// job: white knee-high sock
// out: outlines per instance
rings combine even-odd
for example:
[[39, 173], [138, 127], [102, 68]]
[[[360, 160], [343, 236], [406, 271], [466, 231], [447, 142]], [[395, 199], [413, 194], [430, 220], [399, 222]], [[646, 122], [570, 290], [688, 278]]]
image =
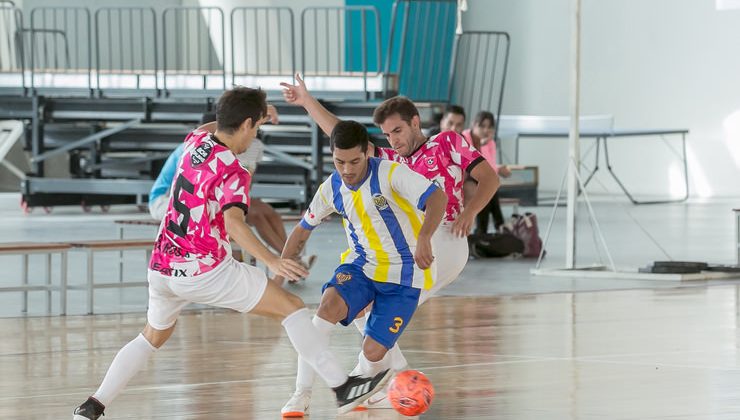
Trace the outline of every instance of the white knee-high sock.
[[125, 387], [129, 381], [137, 372], [143, 368], [150, 357], [157, 350], [141, 333], [137, 337], [121, 348], [113, 360], [99, 388], [92, 396], [105, 406], [109, 405]]
[[[299, 354], [297, 366], [296, 386], [296, 390], [309, 390], [312, 388], [314, 380], [315, 380], [316, 372], [306, 360]], [[321, 318], [317, 315], [314, 315], [312, 319], [312, 323], [318, 332], [316, 338], [327, 346], [330, 344], [330, 334], [334, 326], [335, 325]]]
[[[339, 364], [336, 358], [329, 349], [329, 334], [332, 325], [321, 318], [314, 317], [316, 324], [312, 323], [307, 308], [303, 308], [285, 317], [282, 323], [291, 342], [299, 355], [299, 374], [300, 376], [302, 360], [308, 364], [310, 368], [303, 367], [303, 377], [299, 378], [302, 383], [296, 385], [302, 387], [306, 384], [309, 389], [313, 381], [311, 374], [305, 374], [312, 368], [322, 377], [329, 386], [333, 388], [343, 384], [348, 377]], [[321, 325], [317, 329], [316, 325]]]
[[[390, 357], [390, 363], [389, 367], [395, 371], [399, 371], [408, 368], [408, 362], [402, 353], [398, 344], [396, 343], [387, 353]], [[356, 318], [353, 323], [364, 336], [368, 316], [367, 313], [365, 316]], [[350, 374], [355, 375], [360, 374], [362, 370], [359, 363]]]
[[364, 354], [364, 352], [360, 352], [358, 359], [358, 366], [361, 376], [366, 377], [371, 377], [389, 368], [391, 363], [390, 354], [387, 352], [381, 360], [374, 362], [368, 360]]
[[408, 363], [402, 352], [397, 342], [388, 352], [387, 355], [390, 359], [390, 367], [395, 371], [400, 371], [408, 368]]

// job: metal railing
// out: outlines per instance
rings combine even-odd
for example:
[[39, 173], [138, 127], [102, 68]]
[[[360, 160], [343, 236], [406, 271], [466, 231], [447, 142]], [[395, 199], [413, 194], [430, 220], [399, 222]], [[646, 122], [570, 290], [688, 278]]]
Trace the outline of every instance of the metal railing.
[[296, 73], [294, 33], [294, 17], [292, 9], [285, 7], [240, 7], [233, 9], [230, 16], [231, 32], [231, 65], [232, 85], [237, 84], [237, 77], [257, 75], [282, 76], [292, 76]]
[[22, 30], [22, 14], [20, 10], [16, 8], [13, 2], [8, 0], [0, 0], [0, 25], [2, 25], [2, 30], [0, 30], [0, 72], [5, 73], [23, 73], [24, 69], [24, 62], [23, 45], [18, 38], [18, 31]]
[[450, 73], [449, 92], [448, 96], [449, 102], [463, 106], [471, 118], [480, 111], [489, 111], [493, 113], [498, 121], [501, 111], [508, 65], [510, 38], [508, 33], [492, 31], [466, 31], [456, 37], [453, 65]]
[[138, 90], [142, 88], [142, 79], [147, 78], [154, 90], [158, 89], [157, 73], [158, 64], [157, 20], [154, 8], [128, 7], [106, 7], [95, 10], [95, 35], [96, 87], [102, 96], [104, 88], [101, 78], [101, 74], [130, 75], [134, 77], [133, 89]]
[[[305, 77], [318, 76], [362, 76], [364, 94], [368, 95], [368, 76], [380, 75], [381, 65], [380, 20], [378, 10], [373, 6], [346, 6], [342, 7], [310, 7], [303, 10], [301, 16], [301, 70]], [[359, 39], [355, 42], [354, 29], [359, 26]], [[373, 64], [369, 58], [375, 59]]]
[[226, 89], [226, 77], [224, 61], [223, 57], [225, 53], [224, 15], [222, 9], [215, 7], [172, 7], [164, 10], [162, 15], [163, 53], [163, 86], [165, 95], [171, 95], [173, 91], [168, 85], [168, 78], [174, 76], [198, 76], [202, 82], [199, 87], [194, 86], [187, 90]]
[[[30, 28], [31, 39], [30, 48], [30, 60], [31, 84], [34, 90], [47, 87], [42, 84], [37, 84], [36, 73], [81, 74], [86, 77], [87, 83], [86, 94], [92, 95], [92, 46], [91, 17], [88, 8], [70, 7], [39, 7], [33, 9], [31, 13]], [[64, 65], [60, 65], [59, 54], [59, 39], [66, 43], [66, 53], [70, 55], [65, 61]], [[37, 42], [36, 34], [51, 35], [51, 37], [44, 36], [42, 44]]]

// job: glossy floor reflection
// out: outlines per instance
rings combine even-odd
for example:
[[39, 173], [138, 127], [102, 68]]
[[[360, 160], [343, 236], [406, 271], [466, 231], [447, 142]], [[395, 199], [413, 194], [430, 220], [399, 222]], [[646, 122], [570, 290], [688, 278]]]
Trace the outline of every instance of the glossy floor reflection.
[[[439, 297], [422, 306], [400, 341], [411, 366], [428, 374], [436, 389], [436, 399], [424, 419], [643, 419], [654, 418], [687, 419], [734, 419], [740, 417], [740, 359], [737, 352], [740, 291], [735, 285], [701, 288], [570, 293], [504, 297]], [[184, 314], [171, 341], [153, 357], [146, 369], [132, 381], [128, 389], [109, 407], [105, 419], [279, 419], [279, 410], [293, 388], [296, 355], [278, 322], [224, 311], [200, 311]], [[116, 351], [137, 333], [145, 321], [143, 314], [0, 319], [4, 338], [0, 343], [0, 418], [66, 419], [76, 405], [95, 389]], [[336, 328], [332, 345], [348, 370], [353, 366], [361, 338], [354, 329]], [[312, 406], [312, 419], [335, 418], [332, 395], [326, 386], [318, 383]], [[402, 418], [390, 410], [356, 413], [342, 418]]]

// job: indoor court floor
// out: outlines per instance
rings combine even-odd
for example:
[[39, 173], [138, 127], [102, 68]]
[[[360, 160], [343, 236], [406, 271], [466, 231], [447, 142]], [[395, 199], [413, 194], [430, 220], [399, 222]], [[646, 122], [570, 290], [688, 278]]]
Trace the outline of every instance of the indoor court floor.
[[[439, 296], [421, 307], [399, 342], [411, 366], [428, 374], [437, 392], [430, 411], [420, 418], [440, 419], [740, 419], [740, 356], [737, 349], [740, 314], [740, 283], [736, 280], [710, 281], [669, 281], [532, 277], [529, 273], [533, 260], [471, 260], [460, 279]], [[192, 308], [181, 317], [174, 335], [107, 410], [105, 419], [274, 419], [293, 390], [296, 356], [279, 322], [220, 310]], [[0, 418], [69, 419], [73, 408], [95, 390], [117, 350], [139, 332], [145, 321], [146, 290], [138, 289], [96, 291], [96, 316], [85, 316], [83, 292], [69, 292], [69, 315], [61, 318], [53, 295], [53, 316], [45, 316], [45, 293], [31, 293], [29, 317], [20, 313], [20, 293], [0, 293]], [[634, 268], [665, 258], [735, 264], [732, 200], [718, 200], [648, 206], [628, 206], [622, 197], [597, 199], [594, 207], [617, 266]], [[37, 210], [29, 216], [21, 215], [15, 194], [0, 194], [0, 226], [4, 241], [116, 238], [115, 219], [146, 218], [132, 206], [113, 207], [109, 213], [84, 214], [77, 208], [57, 208], [49, 216]], [[288, 287], [315, 309], [321, 284], [332, 269], [345, 241], [336, 219], [315, 231], [307, 251], [321, 255], [307, 282]], [[354, 366], [361, 339], [355, 328], [336, 328], [331, 345], [348, 371]], [[603, 259], [603, 251], [596, 248], [584, 210], [579, 226], [579, 261], [586, 265]], [[333, 398], [326, 385], [316, 382], [310, 419], [336, 418]], [[563, 262], [565, 210], [558, 212], [545, 266], [556, 267]], [[3, 257], [2, 285], [14, 284], [20, 272], [18, 258]], [[117, 255], [109, 255], [96, 264], [96, 279], [117, 275]], [[127, 277], [144, 274], [143, 252], [133, 252], [125, 258]], [[403, 419], [392, 410], [373, 410], [340, 417], [350, 419]], [[84, 282], [82, 256], [70, 253], [69, 283]], [[542, 236], [549, 219], [551, 207], [525, 208], [537, 212]], [[154, 236], [152, 228], [126, 231], [129, 237]], [[31, 272], [39, 271], [44, 264], [34, 264]]]

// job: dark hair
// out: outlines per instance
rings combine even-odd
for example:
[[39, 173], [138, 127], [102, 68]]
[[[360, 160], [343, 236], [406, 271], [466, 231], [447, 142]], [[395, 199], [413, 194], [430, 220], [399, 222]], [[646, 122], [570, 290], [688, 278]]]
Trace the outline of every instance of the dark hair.
[[209, 123], [216, 121], [216, 112], [210, 111], [202, 114], [200, 122], [201, 125]]
[[443, 115], [446, 116], [449, 114], [453, 114], [462, 115], [465, 120], [466, 116], [465, 111], [463, 107], [458, 105], [450, 104], [445, 109], [445, 111]]
[[216, 105], [216, 118], [218, 130], [231, 134], [238, 129], [248, 118], [251, 118], [253, 124], [265, 116], [267, 112], [266, 93], [260, 89], [255, 89], [243, 87], [236, 87], [227, 91], [221, 96]]
[[363, 153], [368, 150], [369, 136], [365, 126], [355, 121], [348, 120], [346, 121], [339, 121], [332, 131], [330, 138], [331, 149], [332, 151], [336, 148], [344, 150], [351, 149], [360, 146]]
[[410, 124], [413, 117], [419, 115], [418, 109], [410, 99], [402, 96], [397, 96], [386, 100], [379, 105], [375, 110], [373, 114], [373, 122], [377, 125], [384, 123], [386, 119], [397, 113], [400, 117], [400, 118]]
[[474, 121], [474, 125], [479, 125], [483, 123], [483, 122], [487, 120], [490, 121], [492, 127], [496, 128], [496, 121], [494, 116], [491, 112], [487, 111], [481, 111], [476, 114]]

